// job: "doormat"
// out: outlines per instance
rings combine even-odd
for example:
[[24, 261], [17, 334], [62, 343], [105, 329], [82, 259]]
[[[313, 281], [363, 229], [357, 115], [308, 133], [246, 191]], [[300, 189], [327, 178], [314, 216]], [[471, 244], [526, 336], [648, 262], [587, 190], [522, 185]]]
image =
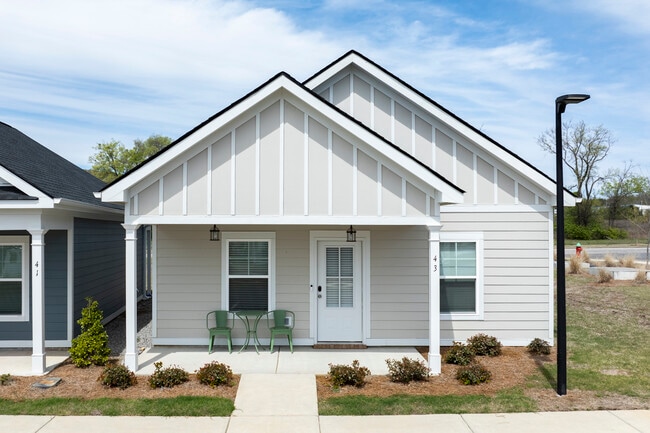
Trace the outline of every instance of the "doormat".
[[33, 387], [47, 389], [47, 388], [51, 388], [55, 386], [61, 382], [61, 378], [55, 377], [47, 377], [49, 378], [44, 378], [32, 384]]
[[341, 349], [352, 350], [367, 349], [367, 346], [365, 344], [357, 343], [320, 343], [313, 345], [313, 349]]

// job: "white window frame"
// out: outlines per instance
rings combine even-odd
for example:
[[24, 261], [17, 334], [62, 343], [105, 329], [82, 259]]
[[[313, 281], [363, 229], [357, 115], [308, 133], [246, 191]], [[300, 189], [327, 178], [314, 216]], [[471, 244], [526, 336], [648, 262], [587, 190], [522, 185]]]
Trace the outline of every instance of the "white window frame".
[[[475, 311], [467, 313], [455, 312], [448, 313], [440, 311], [440, 320], [484, 320], [484, 241], [482, 232], [461, 232], [457, 233], [451, 232], [440, 232], [440, 243], [463, 242], [474, 242], [476, 246], [476, 271], [475, 304]], [[442, 275], [439, 279], [443, 280]]]
[[4, 315], [0, 314], [0, 322], [25, 322], [29, 321], [29, 315], [30, 307], [29, 303], [30, 291], [30, 263], [30, 242], [28, 236], [0, 236], [0, 245], [5, 246], [15, 246], [17, 245], [22, 247], [22, 302], [21, 315]]
[[221, 265], [222, 272], [221, 285], [221, 304], [223, 309], [229, 309], [229, 281], [230, 277], [228, 269], [229, 249], [229, 243], [232, 241], [243, 241], [247, 242], [258, 241], [263, 241], [268, 242], [269, 247], [268, 264], [269, 272], [268, 277], [269, 281], [268, 286], [268, 310], [274, 310], [276, 302], [275, 297], [276, 292], [275, 279], [276, 272], [275, 267], [276, 260], [275, 243], [276, 234], [273, 232], [222, 232]]

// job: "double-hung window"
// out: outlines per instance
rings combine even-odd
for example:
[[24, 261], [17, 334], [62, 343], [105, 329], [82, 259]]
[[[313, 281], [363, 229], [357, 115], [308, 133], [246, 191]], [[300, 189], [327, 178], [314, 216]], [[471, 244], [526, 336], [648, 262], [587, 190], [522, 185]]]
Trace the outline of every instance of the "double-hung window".
[[481, 234], [471, 233], [441, 233], [440, 252], [440, 301], [441, 315], [443, 319], [483, 319], [483, 287], [482, 274], [483, 264], [482, 255], [483, 243]]
[[29, 258], [28, 249], [29, 242], [27, 237], [0, 237], [0, 321], [27, 321], [29, 318], [29, 283], [28, 274], [29, 270], [28, 263]]
[[273, 298], [274, 276], [274, 234], [262, 233], [225, 233], [223, 237], [224, 244], [223, 249], [224, 259], [222, 263], [224, 271], [222, 304], [230, 311], [251, 310], [270, 310], [274, 302]]

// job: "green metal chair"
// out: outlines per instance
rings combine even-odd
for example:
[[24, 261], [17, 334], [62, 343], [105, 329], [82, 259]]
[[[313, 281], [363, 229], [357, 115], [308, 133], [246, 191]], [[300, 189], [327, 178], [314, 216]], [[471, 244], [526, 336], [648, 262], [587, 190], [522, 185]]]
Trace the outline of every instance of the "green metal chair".
[[273, 353], [274, 341], [276, 335], [286, 335], [289, 343], [291, 353], [293, 353], [292, 331], [293, 331], [295, 320], [295, 315], [292, 311], [281, 309], [269, 311], [267, 315], [267, 321], [270, 332], [270, 352]]
[[227, 340], [227, 344], [229, 353], [232, 353], [232, 345], [231, 332], [234, 322], [234, 316], [225, 310], [210, 311], [206, 316], [206, 326], [209, 332], [209, 353], [212, 353], [215, 336], [225, 336]]

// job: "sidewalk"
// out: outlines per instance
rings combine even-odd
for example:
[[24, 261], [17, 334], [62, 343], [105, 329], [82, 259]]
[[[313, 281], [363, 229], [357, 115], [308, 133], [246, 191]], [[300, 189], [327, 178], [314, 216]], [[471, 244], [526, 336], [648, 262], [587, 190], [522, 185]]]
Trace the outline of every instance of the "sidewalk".
[[246, 433], [250, 432], [283, 433], [390, 433], [394, 432], [425, 433], [437, 432], [456, 433], [548, 433], [558, 431], [576, 433], [650, 433], [650, 410], [628, 411], [590, 411], [492, 414], [383, 416], [318, 416], [315, 375], [311, 374], [243, 374], [235, 401], [235, 410], [230, 417], [169, 417], [39, 416], [0, 416], [0, 431], [16, 433], [67, 433], [71, 431], [91, 431], [95, 433], [113, 433], [121, 431], [136, 431], [140, 433], [205, 433]]
[[15, 433], [68, 433], [72, 431], [91, 431], [95, 433], [113, 433], [123, 431], [136, 431], [140, 433], [248, 433], [252, 432], [271, 433], [391, 433], [395, 432], [424, 433], [440, 432], [453, 433], [543, 433], [560, 432], [583, 433], [650, 433], [650, 411], [607, 411], [498, 414], [384, 416], [345, 417], [317, 416], [282, 416], [240, 417], [198, 418], [132, 417], [0, 416], [0, 431]]

